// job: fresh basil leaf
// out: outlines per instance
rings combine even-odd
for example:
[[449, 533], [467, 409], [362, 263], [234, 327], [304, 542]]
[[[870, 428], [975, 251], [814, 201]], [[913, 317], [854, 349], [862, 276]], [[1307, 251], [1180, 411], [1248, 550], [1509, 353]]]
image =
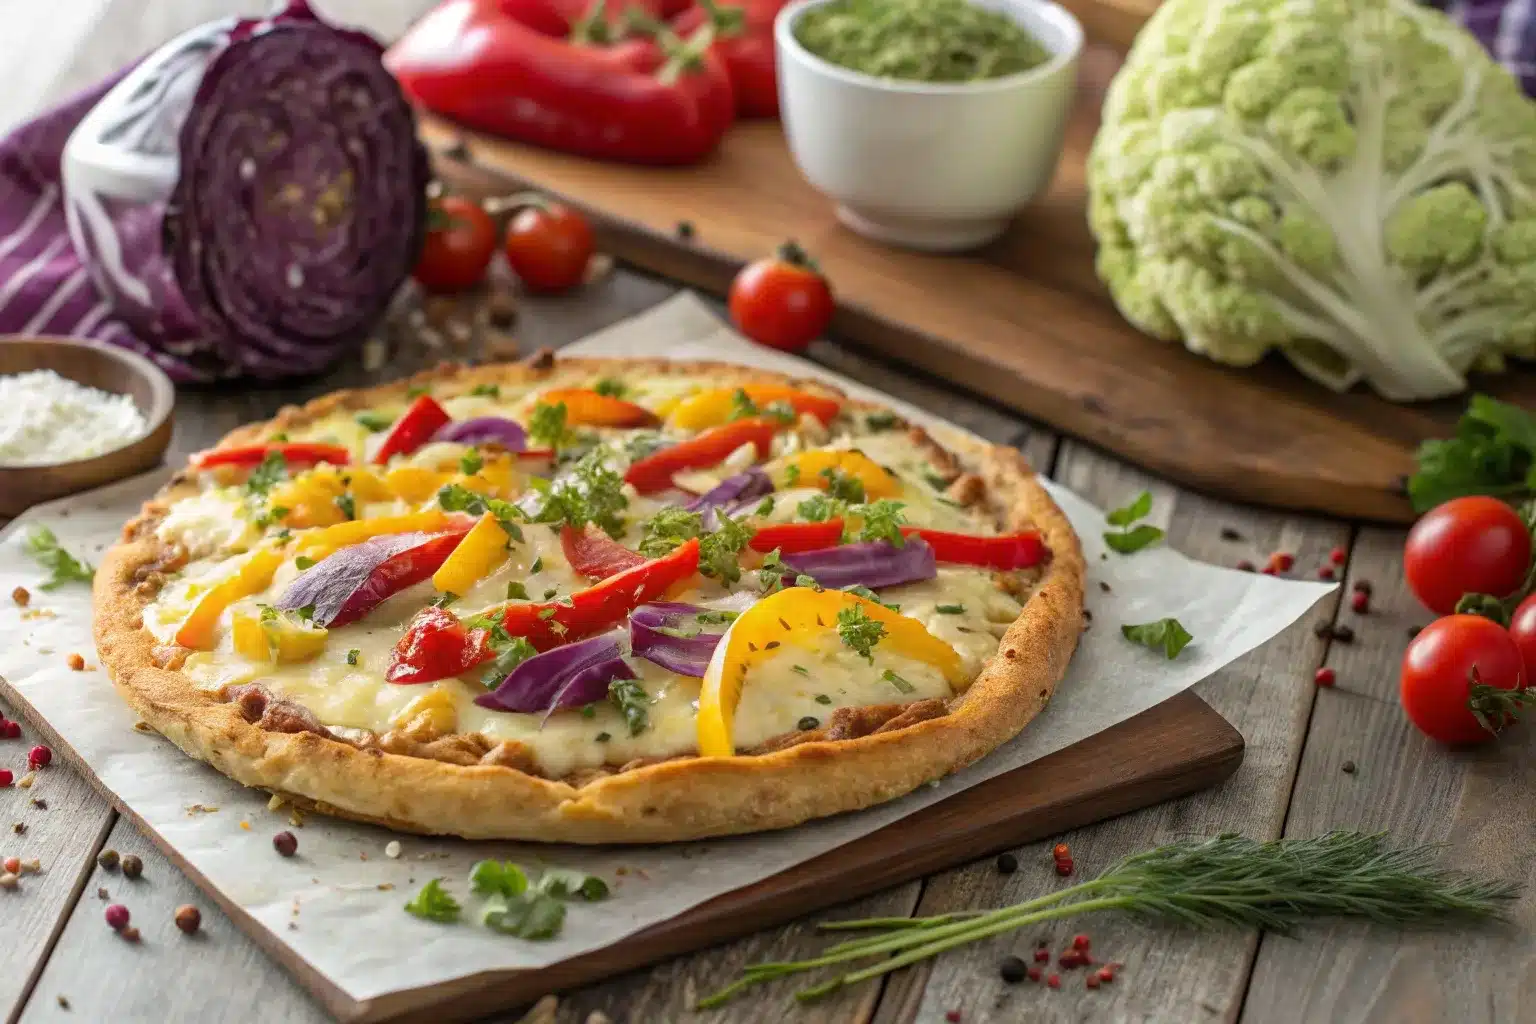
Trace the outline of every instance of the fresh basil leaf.
[[59, 545], [56, 535], [47, 527], [37, 526], [29, 532], [25, 544], [27, 553], [51, 574], [40, 586], [44, 591], [52, 591], [70, 582], [90, 583], [94, 578], [94, 568], [82, 560], [75, 557]]
[[1123, 637], [1154, 650], [1161, 650], [1169, 661], [1173, 659], [1194, 639], [1175, 618], [1165, 618], [1154, 622], [1121, 625]]
[[404, 905], [404, 910], [418, 917], [441, 923], [448, 923], [458, 920], [461, 912], [461, 906], [454, 897], [441, 887], [441, 879], [435, 878], [428, 881], [416, 895]]
[[471, 888], [475, 893], [485, 896], [499, 896], [513, 900], [528, 890], [529, 883], [526, 873], [516, 863], [491, 860], [482, 860], [472, 866], [469, 877]]
[[1125, 531], [1117, 532], [1107, 532], [1103, 534], [1104, 541], [1112, 549], [1123, 554], [1132, 554], [1164, 538], [1164, 530], [1149, 524], [1139, 524]]
[[1110, 511], [1106, 516], [1106, 520], [1110, 525], [1121, 526], [1126, 526], [1144, 517], [1150, 513], [1152, 506], [1152, 496], [1150, 491], [1143, 489], [1129, 504]]
[[501, 903], [493, 903], [485, 912], [483, 922], [487, 928], [524, 939], [539, 940], [553, 938], [562, 930], [566, 912], [565, 904], [559, 900], [544, 894], [534, 894]]
[[572, 899], [579, 898], [589, 901], [602, 900], [610, 895], [610, 888], [603, 879], [577, 870], [554, 868], [545, 869], [538, 882], [537, 891], [558, 899]]

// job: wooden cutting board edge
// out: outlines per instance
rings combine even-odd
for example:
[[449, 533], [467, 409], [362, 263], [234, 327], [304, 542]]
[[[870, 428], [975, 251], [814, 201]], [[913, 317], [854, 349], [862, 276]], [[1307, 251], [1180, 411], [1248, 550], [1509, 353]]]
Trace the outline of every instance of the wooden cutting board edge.
[[[727, 893], [612, 945], [544, 969], [490, 972], [365, 1000], [353, 999], [220, 890], [102, 782], [69, 743], [40, 716], [19, 691], [0, 676], [0, 693], [42, 734], [52, 748], [140, 830], [262, 950], [282, 966], [335, 1017], [350, 1024], [405, 1021], [435, 1024], [469, 1021], [578, 986], [789, 921], [955, 865], [1207, 788], [1228, 779], [1242, 763], [1245, 742], [1236, 729], [1194, 694], [1187, 691], [1105, 731], [1040, 760], [957, 793], [950, 798], [752, 886]], [[905, 844], [900, 856], [891, 855], [896, 844]]]

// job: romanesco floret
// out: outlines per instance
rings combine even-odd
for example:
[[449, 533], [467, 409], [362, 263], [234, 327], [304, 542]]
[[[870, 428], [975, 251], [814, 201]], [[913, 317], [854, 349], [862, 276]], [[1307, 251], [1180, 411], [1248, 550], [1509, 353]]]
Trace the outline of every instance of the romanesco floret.
[[1109, 91], [1088, 168], [1090, 226], [1100, 245], [1097, 266], [1123, 315], [1140, 329], [1227, 364], [1251, 365], [1276, 348], [1308, 375], [1340, 391], [1362, 380], [1391, 400], [1414, 400], [1461, 392], [1470, 369], [1500, 370], [1507, 355], [1536, 358], [1536, 107], [1471, 36], [1440, 13], [1406, 0], [1165, 0], [1140, 35]]

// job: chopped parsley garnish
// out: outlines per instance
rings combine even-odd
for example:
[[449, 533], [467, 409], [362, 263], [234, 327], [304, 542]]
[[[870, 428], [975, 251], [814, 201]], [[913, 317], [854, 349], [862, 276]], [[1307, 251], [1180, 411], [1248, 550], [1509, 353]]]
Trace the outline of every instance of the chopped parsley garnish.
[[589, 719], [595, 718], [597, 711], [597, 707], [595, 703], [589, 703], [582, 706], [579, 712], [582, 717]]
[[828, 467], [820, 471], [820, 475], [826, 482], [826, 491], [832, 497], [850, 503], [863, 503], [866, 499], [865, 489], [861, 480], [837, 467]]
[[538, 556], [530, 566], [530, 573], [537, 573], [543, 570], [543, 563], [542, 556]]
[[287, 475], [287, 464], [285, 456], [279, 451], [269, 451], [260, 464], [250, 473], [245, 485], [247, 492], [254, 496], [264, 496]]
[[1129, 640], [1155, 650], [1161, 650], [1168, 660], [1173, 660], [1194, 638], [1174, 617], [1159, 620], [1142, 624], [1126, 624], [1121, 627], [1122, 635]]
[[357, 519], [356, 510], [355, 498], [350, 494], [343, 493], [337, 496], [334, 500], [335, 505], [349, 521]]
[[604, 731], [597, 734], [594, 738], [596, 742], [603, 743], [609, 742], [611, 739], [611, 734], [606, 731]]
[[700, 538], [699, 549], [699, 572], [704, 575], [718, 578], [725, 583], [735, 583], [740, 579], [741, 573], [738, 556], [751, 540], [755, 532], [743, 524], [742, 519], [733, 519], [722, 510], [716, 509], [715, 514], [720, 524], [716, 530]]
[[368, 431], [376, 433], [385, 430], [394, 422], [394, 418], [374, 411], [364, 411], [356, 414], [354, 418], [357, 423]]
[[783, 564], [779, 549], [776, 548], [764, 555], [761, 565], [756, 574], [759, 587], [765, 593], [771, 593], [783, 585], [786, 577], [792, 574], [793, 570]]
[[289, 441], [289, 435], [285, 432], [275, 432], [267, 439], [269, 443], [281, 443]]
[[348, 650], [346, 657], [346, 663], [350, 666], [358, 666], [360, 657], [360, 649], [353, 648]]
[[291, 510], [284, 506], [273, 506], [254, 519], [255, 525], [261, 528], [265, 528], [287, 516]]
[[315, 560], [307, 556], [299, 555], [294, 559], [296, 568], [302, 571], [307, 569], [316, 564]]
[[639, 735], [648, 725], [649, 715], [648, 710], [651, 700], [650, 696], [638, 681], [615, 679], [609, 683], [608, 700], [617, 707], [623, 715], [631, 736]]
[[529, 438], [536, 445], [557, 449], [570, 441], [572, 435], [567, 426], [567, 407], [563, 401], [552, 405], [542, 402], [537, 402], [532, 409], [527, 430]]
[[431, 603], [432, 606], [440, 608], [447, 608], [458, 600], [458, 595], [445, 591], [436, 597]]
[[520, 543], [525, 539], [518, 521], [526, 518], [526, 514], [517, 506], [507, 501], [483, 496], [459, 484], [448, 484], [438, 491], [438, 505], [446, 511], [457, 511], [479, 516], [488, 512], [496, 518], [501, 528], [515, 541]]
[[891, 669], [886, 669], [882, 674], [882, 679], [892, 684], [900, 693], [912, 693], [916, 689], [914, 685]]
[[484, 459], [477, 448], [471, 447], [463, 453], [460, 459], [460, 471], [466, 476], [473, 476], [478, 473], [484, 465]]
[[860, 518], [863, 522], [858, 535], [859, 541], [886, 541], [898, 549], [906, 543], [900, 527], [906, 523], [903, 503], [888, 499], [881, 499], [872, 503], [856, 505], [848, 510], [849, 514]]
[[754, 511], [754, 514], [760, 517], [765, 517], [772, 514], [775, 506], [775, 500], [772, 494], [764, 497]]
[[728, 624], [738, 618], [740, 613], [727, 610], [707, 610], [697, 613], [695, 617], [700, 623], [711, 624]]
[[689, 511], [681, 507], [669, 506], [659, 510], [645, 525], [644, 534], [638, 548], [639, 552], [649, 558], [656, 558], [664, 556], [688, 540], [702, 535], [702, 513]]
[[631, 434], [624, 437], [622, 441], [622, 449], [624, 454], [631, 463], [649, 456], [667, 445], [667, 441], [659, 434], [647, 431]]
[[493, 655], [493, 659], [481, 677], [481, 682], [488, 687], [496, 686], [519, 665], [538, 652], [525, 637], [510, 635], [502, 623], [485, 617], [481, 617], [465, 622], [468, 629], [484, 629], [488, 631], [486, 645]]
[[565, 904], [553, 894], [538, 887], [531, 887], [526, 874], [518, 865], [510, 862], [480, 861], [472, 868], [470, 876], [471, 889], [489, 900], [483, 918], [483, 923], [487, 928], [526, 939], [546, 939], [554, 937], [562, 928], [565, 916]]
[[880, 622], [869, 617], [863, 608], [856, 605], [840, 609], [837, 618], [838, 633], [844, 644], [871, 663], [873, 662], [872, 652], [874, 648], [886, 634], [885, 626]]
[[1103, 532], [1103, 539], [1110, 548], [1122, 554], [1134, 553], [1162, 539], [1164, 535], [1164, 530], [1149, 524], [1130, 525], [1150, 513], [1152, 506], [1152, 494], [1144, 489], [1130, 504], [1110, 511], [1106, 516], [1106, 522], [1122, 529]]
[[413, 399], [429, 393], [429, 389], [421, 386], [412, 386], [406, 390], [406, 398]]
[[799, 674], [806, 676], [810, 675], [808, 669], [802, 665], [796, 664], [792, 666], [792, 670]]
[[812, 576], [805, 574], [798, 574], [795, 579], [794, 585], [798, 587], [802, 587], [818, 591], [819, 592], [823, 589], [818, 581]]
[[571, 869], [549, 868], [544, 871], [536, 887], [539, 892], [558, 899], [573, 899], [578, 897], [587, 901], [596, 901], [608, 897], [610, 893], [609, 887], [601, 878]]
[[[818, 704], [827, 705], [831, 705], [833, 702], [831, 697], [826, 694], [816, 694], [814, 699]], [[803, 670], [801, 666], [793, 666], [797, 669], [801, 669]]]
[[789, 464], [785, 470], [785, 481], [788, 486], [793, 486], [797, 484], [801, 475], [800, 467], [796, 464]]
[[618, 398], [622, 398], [626, 392], [626, 387], [622, 382], [614, 378], [602, 378], [594, 384], [593, 390], [601, 395]]
[[541, 506], [534, 518], [536, 522], [552, 524], [567, 524], [579, 530], [588, 523], [594, 523], [616, 539], [624, 532], [624, 520], [620, 514], [630, 504], [623, 491], [623, 477], [605, 462], [602, 450], [594, 450], [581, 458], [570, 473], [555, 482], [543, 496]]
[[947, 604], [936, 606], [935, 611], [940, 614], [949, 615], [957, 615], [964, 614], [966, 610], [964, 604]]
[[891, 429], [896, 426], [899, 420], [895, 413], [884, 410], [868, 413], [865, 419], [866, 428], [872, 431], [882, 431]]
[[870, 601], [899, 612], [900, 605], [884, 601], [871, 589], [861, 584], [853, 584], [842, 588], [846, 592], [851, 593]]
[[526, 601], [530, 599], [526, 586], [521, 581], [509, 581], [506, 588], [506, 600], [522, 600]]
[[923, 477], [926, 483], [935, 490], [942, 492], [947, 490], [951, 482], [939, 474], [931, 470], [924, 470]]
[[737, 388], [732, 395], [732, 407], [728, 419], [731, 421], [758, 416], [760, 411], [744, 389]]
[[843, 502], [832, 498], [823, 493], [819, 493], [798, 503], [795, 511], [799, 517], [810, 522], [823, 522], [841, 515], [845, 507]]
[[762, 415], [785, 424], [795, 424], [798, 419], [798, 414], [789, 402], [783, 400], [779, 400], [770, 403], [761, 409]]
[[42, 590], [51, 591], [70, 582], [90, 583], [94, 577], [94, 568], [82, 560], [76, 558], [59, 545], [56, 535], [49, 528], [38, 526], [29, 531], [26, 541], [26, 551], [44, 568], [50, 571], [50, 577], [40, 585]]
[[309, 623], [313, 621], [315, 610], [315, 604], [309, 604], [299, 608], [294, 611], [294, 615], [302, 622]]
[[404, 905], [404, 909], [415, 916], [440, 923], [447, 923], [458, 921], [462, 908], [452, 895], [442, 888], [441, 879], [435, 878], [428, 881], [412, 899]]
[[490, 384], [481, 384], [473, 388], [469, 393], [470, 396], [479, 397], [488, 397], [494, 399], [500, 399], [500, 390], [498, 385]]

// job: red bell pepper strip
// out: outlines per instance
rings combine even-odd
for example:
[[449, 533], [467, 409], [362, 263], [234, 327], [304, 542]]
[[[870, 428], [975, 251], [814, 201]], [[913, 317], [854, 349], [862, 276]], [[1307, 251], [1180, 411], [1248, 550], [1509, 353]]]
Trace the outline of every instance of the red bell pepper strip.
[[[601, 632], [622, 620], [633, 608], [662, 596], [668, 589], [697, 573], [699, 545], [693, 538], [662, 558], [649, 560], [572, 595], [566, 602], [513, 603], [489, 614], [498, 615], [508, 635], [524, 637], [536, 650], [543, 651]], [[427, 682], [462, 674], [494, 657], [486, 628], [467, 629], [456, 617], [434, 606], [420, 612], [396, 647], [385, 679], [395, 683]]]
[[936, 559], [941, 562], [968, 565], [1003, 571], [1030, 567], [1040, 564], [1046, 556], [1046, 548], [1039, 532], [1031, 531], [999, 535], [969, 535], [908, 526], [902, 526], [902, 536], [919, 536], [933, 548]]
[[749, 417], [706, 430], [691, 438], [656, 452], [631, 464], [624, 477], [641, 494], [653, 493], [671, 487], [673, 475], [684, 470], [717, 465], [743, 444], [753, 443], [761, 460], [770, 454], [773, 435], [783, 426], [775, 420]]
[[548, 405], [563, 404], [567, 407], [567, 420], [568, 424], [608, 427], [653, 427], [660, 424], [660, 419], [654, 412], [638, 404], [587, 389], [568, 388], [551, 390], [539, 396], [539, 401]]
[[720, 56], [711, 50], [713, 31], [708, 25], [682, 43], [669, 35], [658, 42], [631, 38], [610, 46], [572, 42], [566, 35], [550, 36], [548, 14], [519, 16], [526, 1], [506, 4], [503, 0], [448, 0], [414, 25], [388, 53], [385, 62], [411, 100], [472, 127], [533, 144], [595, 158], [668, 166], [698, 162], [714, 150], [735, 116], [730, 79]]
[[777, 549], [782, 553], [796, 553], [829, 547], [838, 544], [843, 532], [844, 524], [842, 518], [832, 518], [822, 522], [775, 524], [759, 528], [748, 543], [753, 550], [765, 553]]
[[777, 118], [779, 110], [774, 33], [774, 21], [779, 12], [791, 0], [741, 0], [736, 4], [724, 4], [711, 0], [700, 0], [697, 4], [672, 20], [672, 28], [684, 37], [706, 24], [714, 24], [717, 40], [714, 47], [724, 63], [730, 77], [738, 118]]
[[441, 428], [451, 422], [451, 417], [430, 395], [419, 395], [391, 427], [372, 459], [373, 464], [385, 464], [395, 455], [409, 454], [422, 446]]
[[572, 569], [579, 574], [597, 580], [605, 579], [643, 564], [648, 560], [645, 556], [622, 545], [608, 536], [602, 529], [590, 525], [582, 530], [567, 526], [561, 530], [561, 543], [563, 552]]
[[253, 467], [259, 465], [272, 453], [281, 454], [288, 464], [313, 464], [322, 462], [343, 465], [351, 463], [351, 453], [346, 447], [332, 444], [297, 442], [284, 442], [241, 446], [208, 450], [192, 455], [189, 461], [193, 468], [200, 469], [221, 466]]

